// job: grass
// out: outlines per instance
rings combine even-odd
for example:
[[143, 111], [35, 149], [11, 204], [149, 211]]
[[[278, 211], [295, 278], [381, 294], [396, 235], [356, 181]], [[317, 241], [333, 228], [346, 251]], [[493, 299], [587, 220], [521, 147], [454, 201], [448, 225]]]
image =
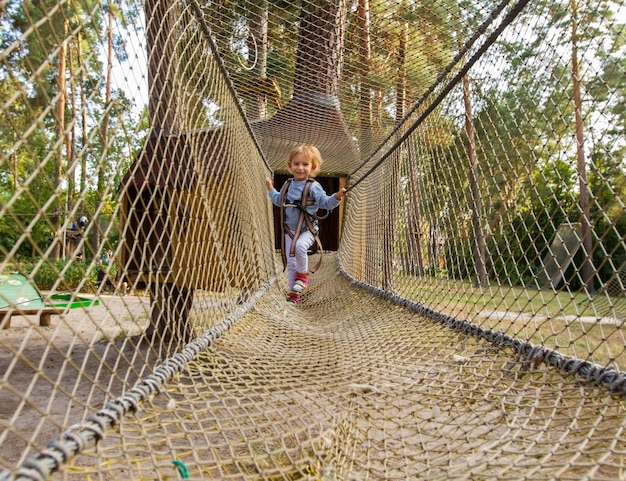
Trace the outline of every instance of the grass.
[[502, 331], [507, 335], [557, 350], [562, 354], [593, 362], [603, 366], [626, 367], [626, 298], [609, 298], [603, 295], [592, 299], [583, 294], [574, 294], [564, 291], [557, 292], [506, 286], [496, 286], [477, 287], [469, 282], [439, 277], [418, 277], [399, 274], [395, 280], [396, 291], [402, 296], [459, 319], [464, 319], [489, 329]]

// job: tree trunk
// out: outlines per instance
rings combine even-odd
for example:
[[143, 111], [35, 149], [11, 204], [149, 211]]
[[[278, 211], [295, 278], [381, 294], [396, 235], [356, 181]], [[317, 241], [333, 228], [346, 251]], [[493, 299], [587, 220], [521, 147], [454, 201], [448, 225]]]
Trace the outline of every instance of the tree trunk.
[[593, 246], [591, 234], [592, 232], [586, 162], [584, 135], [584, 122], [582, 112], [582, 102], [580, 72], [578, 53], [578, 36], [577, 32], [578, 22], [577, 16], [578, 10], [577, 0], [572, 0], [570, 4], [572, 17], [572, 75], [575, 117], [577, 160], [577, 167], [580, 193], [579, 204], [581, 211], [581, 234], [584, 257], [582, 267], [582, 283], [588, 295], [595, 291], [594, 283]]
[[[146, 38], [148, 53], [149, 113], [152, 135], [157, 138], [177, 131], [177, 123], [179, 119], [177, 96], [174, 80], [175, 67], [177, 63], [175, 51], [176, 34], [175, 29], [177, 10], [174, 0], [147, 0], [145, 4], [145, 13], [147, 24]], [[151, 313], [150, 324], [146, 332], [147, 338], [170, 342], [175, 345], [190, 341], [193, 335], [193, 327], [188, 318], [194, 295], [193, 289], [157, 280], [150, 285]], [[166, 252], [170, 247], [169, 241], [172, 227], [168, 221], [165, 231], [155, 228], [160, 233], [154, 251]], [[161, 200], [154, 197], [158, 194], [154, 190], [151, 195], [156, 209], [167, 214], [166, 194]], [[150, 265], [158, 261], [161, 266], [167, 255], [145, 261]], [[122, 271], [126, 266], [120, 266]]]
[[176, 36], [174, 32], [177, 12], [174, 0], [146, 0], [145, 5], [145, 15], [147, 24], [146, 37], [148, 56], [148, 79], [149, 95], [148, 108], [151, 128], [155, 136], [162, 132], [168, 133], [174, 131], [177, 114], [177, 105], [175, 99], [175, 91], [172, 67], [176, 65], [174, 44]]
[[303, 5], [300, 18], [300, 28], [296, 58], [296, 63], [294, 79], [294, 97], [300, 94], [315, 93], [323, 93], [338, 98], [339, 88], [339, 81], [342, 70], [342, 53], [347, 11], [346, 0], [325, 0], [319, 3], [313, 2], [307, 2]]
[[[386, 183], [386, 199], [385, 206], [387, 222], [383, 230], [383, 290], [392, 291], [394, 287], [395, 261], [397, 221], [400, 190], [399, 189], [403, 149], [396, 149], [389, 159], [389, 174], [385, 175]], [[397, 68], [396, 97], [396, 109], [395, 118], [396, 126], [400, 124], [404, 116], [406, 93], [406, 52], [408, 29], [407, 23], [402, 19], [399, 31], [398, 44], [398, 51], [396, 60]], [[402, 7], [400, 13], [401, 19], [404, 15]], [[402, 135], [402, 131], [398, 131], [398, 138]]]
[[[13, 185], [14, 191], [16, 191], [18, 186], [18, 160], [17, 149], [13, 149], [12, 155], [13, 165]], [[17, 134], [14, 130], [13, 135], [13, 140], [14, 146], [17, 142]]]
[[[67, 142], [66, 146], [67, 160], [66, 176], [67, 180], [67, 188], [62, 226], [62, 247], [61, 256], [64, 260], [67, 255], [67, 231], [68, 215], [73, 209], [76, 197], [75, 161], [76, 157], [76, 123], [72, 121], [70, 130], [67, 135]], [[69, 96], [68, 100], [71, 119], [77, 119], [77, 88], [75, 80], [73, 64], [72, 45], [70, 44], [67, 49], [66, 60], [70, 82], [69, 89]], [[81, 36], [79, 32], [76, 40], [78, 52], [77, 57], [80, 55], [80, 50]], [[80, 247], [82, 240], [79, 240], [78, 246], [74, 246], [80, 249], [75, 253], [81, 252]], [[82, 82], [78, 87], [82, 90]], [[82, 67], [78, 64], [79, 71]], [[82, 112], [86, 111], [83, 107]]]
[[474, 239], [473, 256], [476, 278], [476, 287], [483, 287], [487, 285], [486, 254], [486, 245], [482, 225], [482, 202], [479, 185], [479, 167], [476, 153], [475, 138], [475, 131], [473, 123], [473, 114], [472, 110], [470, 81], [468, 75], [465, 75], [462, 80], [463, 86], [463, 97], [465, 112], [465, 126], [468, 139], [467, 145], [469, 161], [469, 180], [472, 204], [472, 224]]
[[408, 24], [406, 21], [402, 21], [400, 26], [398, 38], [397, 70], [396, 93], [396, 106], [395, 120], [397, 126], [403, 119], [406, 106], [406, 54], [408, 38]]
[[372, 102], [369, 81], [371, 58], [370, 35], [369, 0], [359, 0], [357, 10], [357, 21], [359, 36], [359, 63], [360, 67], [359, 76], [359, 102], [360, 144], [361, 152], [364, 157], [373, 149], [372, 140]]
[[[67, 203], [66, 212], [69, 212], [69, 207], [73, 206], [76, 194], [75, 177], [76, 141], [76, 135], [75, 122], [73, 122], [69, 134], [69, 141], [67, 147], [67, 178], [68, 182]], [[69, 101], [71, 114], [71, 118], [76, 120], [77, 116], [76, 102], [77, 92], [73, 66], [72, 49], [70, 45], [67, 54], [67, 62], [70, 81], [70, 96]], [[77, 35], [77, 49], [80, 49], [81, 36], [79, 31]], [[77, 57], [80, 55], [80, 50], [78, 50]], [[78, 63], [79, 71], [81, 67]], [[78, 87], [82, 87], [81, 83]]]
[[[249, 33], [248, 40], [248, 68], [253, 79], [265, 79], [267, 74], [268, 25], [268, 0], [257, 0], [250, 5]], [[252, 99], [247, 112], [247, 117], [252, 120], [259, 119], [267, 117], [267, 94], [260, 92]]]
[[[79, 182], [79, 190], [81, 193], [85, 192], [87, 184], [87, 156], [85, 150], [88, 143], [88, 135], [87, 108], [81, 108], [81, 116], [82, 136], [81, 143], [82, 147], [81, 164], [81, 170]], [[80, 89], [79, 89], [81, 100], [81, 106], [85, 106], [87, 103], [86, 93], [83, 87], [85, 85], [84, 78], [84, 73], [82, 53], [82, 46], [80, 41], [77, 48], [77, 59], [79, 70]]]
[[[102, 148], [103, 152], [107, 153], [109, 148], [108, 139], [108, 135], [110, 119], [111, 97], [112, 70], [113, 48], [113, 10], [111, 4], [108, 4], [107, 50], [107, 66], [105, 84], [105, 108], [102, 119], [102, 126], [101, 130], [102, 140]], [[97, 164], [97, 191], [102, 193], [105, 189], [105, 182], [107, 173], [106, 154], [102, 159], [102, 164]], [[94, 254], [98, 252], [101, 234], [99, 222], [94, 222], [92, 229], [92, 247]], [[98, 196], [96, 200], [95, 212], [101, 212], [103, 203], [102, 197]]]
[[[418, 194], [418, 179], [416, 165], [417, 160], [413, 142], [409, 140], [407, 144], [407, 157], [409, 174], [408, 193], [407, 222], [405, 227], [406, 247], [406, 256], [404, 256], [403, 268], [409, 275], [423, 275], [422, 248], [420, 234], [420, 214]], [[396, 105], [396, 124], [400, 123], [405, 116], [407, 94], [406, 89], [407, 82], [406, 77], [406, 56], [408, 40], [408, 22], [403, 19], [400, 26], [397, 62]], [[402, 13], [406, 11], [407, 5], [404, 1]]]
[[[57, 155], [54, 176], [55, 185], [61, 185], [64, 155], [63, 154], [65, 143], [65, 127], [64, 120], [66, 101], [66, 64], [67, 42], [65, 33], [60, 47], [59, 53], [57, 79], [58, 99], [56, 106], [56, 115]], [[58, 259], [60, 255], [60, 247], [63, 241], [62, 225], [61, 220], [62, 218], [61, 205], [58, 200], [55, 203], [54, 211], [51, 217], [51, 225], [54, 231], [52, 242], [53, 243], [50, 256], [53, 259]], [[67, 31], [67, 21], [64, 24], [64, 33]]]
[[424, 275], [423, 250], [421, 232], [421, 215], [418, 191], [419, 181], [417, 166], [416, 150], [413, 142], [409, 141], [407, 151], [409, 176], [408, 189], [408, 217], [406, 229], [407, 257], [407, 262], [404, 267], [408, 275]]
[[178, 286], [172, 283], [153, 283], [150, 287], [150, 295], [151, 313], [150, 324], [146, 331], [147, 339], [160, 345], [168, 345], [174, 348], [187, 343], [193, 339], [193, 325], [189, 320], [189, 315], [193, 301], [193, 289]]

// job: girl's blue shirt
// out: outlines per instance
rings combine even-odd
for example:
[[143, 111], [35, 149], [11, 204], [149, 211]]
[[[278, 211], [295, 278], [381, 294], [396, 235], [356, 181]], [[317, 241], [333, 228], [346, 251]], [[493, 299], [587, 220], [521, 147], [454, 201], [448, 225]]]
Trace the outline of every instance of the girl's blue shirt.
[[[341, 199], [337, 199], [332, 195], [327, 195], [324, 189], [319, 182], [312, 180], [308, 193], [308, 198], [315, 200], [314, 204], [307, 206], [307, 213], [314, 214], [320, 209], [332, 210], [340, 204]], [[289, 185], [289, 189], [286, 198], [287, 203], [301, 202], [302, 195], [306, 180], [300, 181], [292, 180]], [[300, 213], [299, 209], [292, 207], [285, 208], [285, 219], [288, 227], [294, 233], [297, 229], [297, 225]], [[268, 193], [273, 204], [280, 207], [281, 194], [284, 184], [280, 192], [274, 188]], [[301, 228], [306, 228], [306, 223]]]

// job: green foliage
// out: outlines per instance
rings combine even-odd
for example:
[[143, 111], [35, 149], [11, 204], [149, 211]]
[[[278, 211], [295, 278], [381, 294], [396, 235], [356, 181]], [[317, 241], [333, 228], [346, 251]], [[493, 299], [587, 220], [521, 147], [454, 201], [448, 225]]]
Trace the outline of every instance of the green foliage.
[[39, 264], [36, 259], [24, 259], [20, 264], [20, 271], [24, 273], [32, 276], [37, 287], [42, 290], [67, 291], [71, 291], [94, 292], [97, 287], [97, 269], [89, 264], [84, 263], [80, 263], [75, 260], [51, 260], [47, 262]]
[[[0, 216], [0, 252], [19, 258], [44, 256], [55, 234], [65, 222], [71, 223], [76, 215], [87, 214], [91, 221], [103, 226], [111, 224], [122, 177], [141, 146], [148, 128], [144, 118], [139, 124], [132, 117], [133, 102], [122, 90], [114, 90], [110, 99], [105, 96], [107, 70], [102, 62], [101, 48], [104, 28], [102, 14], [108, 11], [91, 2], [59, 4], [45, 1], [40, 3], [24, 2], [9, 2], [0, 23], [0, 44], [7, 54], [0, 62], [0, 103], [4, 106], [0, 114], [0, 150], [3, 154], [0, 164], [0, 206], [9, 206], [10, 215]], [[54, 99], [59, 98], [58, 83], [62, 52], [59, 48], [61, 39], [65, 39], [66, 91], [65, 117], [59, 120], [55, 114]], [[110, 5], [123, 24], [132, 25], [142, 7]], [[122, 35], [114, 37], [113, 50], [121, 62], [129, 58]], [[72, 147], [58, 139], [59, 128], [63, 128], [73, 142]], [[109, 133], [104, 146], [102, 135], [104, 129]], [[39, 67], [34, 77], [33, 66]], [[47, 254], [55, 258], [59, 252]]]
[[[625, 41], [621, 24], [607, 22], [609, 2], [601, 1], [586, 13], [568, 11], [568, 2], [529, 5], [515, 28], [524, 29], [526, 34], [505, 36], [484, 57], [487, 68], [470, 71], [477, 161], [480, 168], [482, 222], [490, 256], [489, 275], [514, 284], [527, 284], [538, 269], [560, 223], [579, 220], [577, 173], [573, 138], [573, 110], [570, 63], [572, 18], [578, 18], [580, 59], [585, 73], [583, 78], [586, 118], [607, 126], [600, 134], [587, 124], [589, 183], [594, 231], [594, 264], [605, 281], [626, 261], [623, 240], [626, 232], [623, 135], [626, 122], [623, 45]], [[0, 112], [0, 150], [5, 153], [0, 164], [0, 206], [9, 206], [10, 215], [0, 216], [0, 252], [22, 259], [45, 253], [55, 229], [55, 213], [87, 212], [91, 220], [105, 226], [113, 223], [121, 179], [138, 152], [149, 129], [146, 114], [138, 122], [131, 118], [132, 102], [123, 91], [113, 91], [111, 99], [103, 99], [105, 68], [99, 56], [104, 10], [92, 4], [9, 2], [4, 13], [0, 40], [5, 48], [19, 39], [23, 47], [10, 49], [1, 65], [7, 73], [0, 76], [0, 102], [7, 107]], [[342, 85], [342, 111], [353, 132], [359, 132], [362, 84], [377, 104], [372, 110], [373, 127], [381, 134], [393, 128], [398, 76], [405, 75], [407, 107], [411, 107], [453, 57], [469, 32], [484, 20], [484, 11], [474, 2], [393, 2], [370, 0], [370, 65], [362, 66], [359, 48], [364, 37], [358, 32], [353, 2], [347, 16]], [[460, 107], [454, 105], [449, 112], [434, 112], [420, 128], [428, 142], [419, 153], [421, 190], [435, 194], [420, 201], [420, 231], [446, 233], [446, 267], [452, 277], [465, 279], [474, 276], [473, 235], [467, 161], [467, 140]], [[88, 113], [85, 136], [75, 138], [73, 148], [81, 157], [84, 184], [74, 192], [56, 177], [57, 160], [61, 157], [50, 101], [58, 97], [56, 53], [60, 38], [69, 40], [70, 62], [76, 62], [80, 41], [83, 65], [72, 64], [74, 72], [84, 72], [84, 77], [72, 79], [87, 103], [80, 110]], [[269, 2], [267, 77], [279, 80], [284, 102], [291, 95], [301, 4], [275, 0]], [[230, 0], [206, 5], [218, 49], [229, 73], [247, 74], [250, 11], [241, 3]], [[84, 272], [85, 265], [61, 261], [42, 264], [35, 273], [43, 288], [81, 288], [93, 284], [96, 272]], [[200, 49], [177, 53], [187, 61], [181, 75], [197, 86], [201, 70], [195, 69], [204, 57]], [[403, 63], [398, 55], [403, 27], [411, 41], [405, 57], [421, 60]], [[130, 6], [113, 5], [117, 19], [132, 26]], [[113, 47], [119, 60], [126, 59], [124, 36], [116, 34]], [[65, 126], [83, 121], [67, 104]], [[70, 159], [64, 158], [60, 174], [71, 175]], [[106, 146], [101, 135], [103, 117], [108, 123]], [[115, 242], [118, 232], [111, 227], [106, 242]], [[585, 58], [585, 51], [597, 52], [598, 58]], [[80, 26], [81, 38], [68, 35]], [[30, 66], [40, 66], [35, 81]], [[80, 24], [86, 11], [92, 21]], [[202, 89], [186, 92], [202, 97]], [[603, 41], [600, 48], [592, 48], [600, 37]], [[37, 22], [37, 35], [29, 33]], [[403, 250], [408, 241], [400, 237]], [[198, 118], [199, 126], [208, 119]], [[182, 32], [190, 38], [194, 32]]]
[[[36, 248], [44, 248], [45, 244], [49, 242], [51, 231], [43, 206], [47, 205], [49, 214], [56, 204], [48, 202], [52, 196], [52, 185], [50, 178], [53, 167], [50, 163], [37, 166], [35, 158], [44, 158], [48, 143], [45, 132], [39, 131], [31, 136], [28, 147], [18, 147], [14, 149], [14, 166], [0, 162], [0, 202], [4, 205], [11, 202], [12, 216], [4, 215], [0, 217], [0, 246], [6, 251], [15, 249], [17, 255], [32, 256]], [[1, 141], [5, 143], [7, 137], [0, 136]], [[28, 189], [23, 188], [23, 184], [28, 184]], [[43, 213], [42, 217], [37, 216]]]
[[[563, 51], [571, 51], [572, 18], [579, 15], [580, 28], [576, 39], [581, 52], [599, 37], [604, 38], [606, 49], [599, 49], [603, 67], [602, 75], [581, 78], [588, 96], [585, 114], [590, 120], [595, 115], [600, 121], [594, 125], [591, 121], [584, 127], [588, 148], [592, 153], [587, 159], [588, 184], [591, 196], [591, 221], [594, 231], [593, 262], [602, 283], [606, 283], [625, 262], [623, 209], [626, 198], [625, 175], [623, 164], [624, 152], [620, 139], [624, 123], [624, 89], [620, 87], [625, 65], [619, 47], [623, 41], [621, 29], [610, 31], [603, 21], [608, 3], [602, 1], [598, 8], [586, 13], [567, 11], [567, 5], [554, 5], [547, 11], [538, 6], [526, 12], [528, 25], [537, 24], [532, 34], [526, 34], [523, 44], [500, 42], [488, 55], [507, 67], [498, 73], [500, 82], [472, 82], [476, 153], [480, 169], [482, 225], [487, 237], [490, 277], [513, 284], [527, 285], [541, 268], [541, 261], [547, 254], [556, 231], [563, 222], [580, 222], [579, 187], [575, 145], [566, 140], [574, 138], [574, 106], [571, 79], [571, 58], [562, 55]], [[460, 211], [446, 214], [453, 234], [446, 247], [446, 263], [450, 277], [464, 279], [474, 276], [472, 230], [469, 218], [463, 208], [471, 205], [464, 176], [450, 173], [467, 171], [466, 134], [459, 124], [453, 149], [446, 160], [434, 167], [433, 179], [439, 179], [441, 186], [435, 192], [450, 190], [448, 202], [442, 199], [435, 211], [441, 212], [456, 204]], [[580, 277], [573, 273], [570, 288], [580, 288]], [[545, 44], [558, 41], [565, 49], [546, 49]], [[583, 55], [580, 60], [586, 65], [596, 60]], [[554, 22], [535, 22], [544, 16], [552, 17]], [[580, 250], [574, 264], [581, 266], [583, 259]]]

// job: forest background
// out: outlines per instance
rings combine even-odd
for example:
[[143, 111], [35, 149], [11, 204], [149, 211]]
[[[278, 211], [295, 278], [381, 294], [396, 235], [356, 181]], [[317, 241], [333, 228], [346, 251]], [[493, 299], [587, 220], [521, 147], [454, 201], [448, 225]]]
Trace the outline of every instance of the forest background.
[[[117, 247], [117, 193], [122, 179], [151, 132], [147, 100], [148, 69], [142, 3], [63, 2], [6, 2], [1, 6], [0, 41], [6, 54], [0, 72], [0, 102], [11, 107], [0, 112], [0, 256], [17, 260], [22, 267], [39, 264], [41, 257], [54, 261], [35, 270], [37, 285], [46, 290], [61, 278], [68, 289], [84, 279], [84, 265], [105, 247]], [[518, 185], [542, 185], [542, 193], [523, 197], [528, 203], [512, 205], [504, 190], [486, 187], [493, 209], [514, 209], [526, 228], [524, 237], [511, 234], [520, 228], [514, 223], [489, 242], [507, 242], [510, 255], [490, 272], [517, 272], [513, 267], [537, 239], [546, 239], [546, 245], [532, 247], [544, 253], [559, 224], [580, 222], [580, 167], [576, 158], [575, 90], [582, 96], [585, 115], [586, 182], [594, 202], [586, 215], [604, 248], [591, 248], [600, 279], [613, 277], [612, 266], [624, 266], [626, 257], [623, 240], [626, 233], [625, 128], [626, 62], [621, 3], [603, 0], [583, 9], [576, 1], [529, 4], [520, 23], [532, 28], [521, 45], [519, 35], [504, 35], [486, 55], [505, 60], [511, 67], [503, 71], [473, 70], [466, 80], [472, 84], [473, 123], [478, 144], [491, 148], [478, 154], [480, 167], [487, 173], [511, 151], [533, 163], [519, 166]], [[346, 33], [340, 95], [342, 111], [364, 158], [393, 129], [438, 73], [452, 59], [467, 34], [476, 28], [467, 12], [484, 9], [487, 2], [360, 1], [346, 5]], [[206, 2], [207, 18], [220, 18], [210, 26], [220, 53], [249, 118], [270, 117], [292, 96], [301, 5], [274, 0], [261, 2], [256, 12], [267, 15], [267, 40], [260, 63], [258, 46], [250, 35], [259, 19], [245, 16], [255, 9], [239, 8], [237, 2]], [[462, 113], [451, 109], [439, 120], [447, 129], [431, 133], [437, 144], [432, 147], [446, 153], [447, 169], [465, 169], [464, 149], [450, 147], [468, 140]], [[67, 252], [63, 238], [82, 215], [90, 220], [89, 236], [83, 240], [83, 260]], [[276, 96], [261, 107], [245, 93], [250, 76], [276, 80]], [[470, 276], [472, 261], [470, 253], [467, 260], [451, 256], [446, 266], [448, 275], [461, 278]], [[432, 192], [468, 188], [466, 183], [450, 184], [445, 175], [433, 175]], [[550, 144], [567, 137], [573, 138], [567, 151], [551, 151]], [[422, 58], [419, 72], [410, 70], [409, 58]], [[402, 45], [407, 35], [422, 35], [423, 41]], [[549, 146], [541, 152], [523, 152], [537, 143]], [[511, 276], [505, 281], [524, 286], [528, 279]], [[30, 65], [45, 65], [45, 72], [31, 72]], [[585, 25], [584, 34], [572, 33], [572, 26]], [[81, 289], [95, 288], [95, 273], [89, 273], [94, 285], [82, 284]], [[214, 125], [220, 124], [218, 107], [212, 114]], [[529, 92], [527, 79], [542, 87]], [[41, 60], [50, 52], [57, 53], [51, 62]], [[37, 36], [28, 33], [34, 24], [39, 24]], [[601, 56], [585, 57], [585, 51], [599, 52]], [[500, 131], [493, 130], [493, 119], [498, 119]], [[487, 221], [497, 216], [486, 212]]]

